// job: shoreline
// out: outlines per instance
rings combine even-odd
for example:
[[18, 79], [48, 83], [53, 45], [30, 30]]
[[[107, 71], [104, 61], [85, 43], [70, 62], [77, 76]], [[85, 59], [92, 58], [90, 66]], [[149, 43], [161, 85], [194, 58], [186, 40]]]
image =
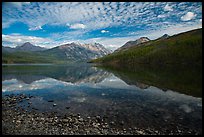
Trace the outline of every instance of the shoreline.
[[33, 96], [27, 96], [22, 94], [20, 95], [8, 95], [2, 98], [2, 134], [7, 135], [180, 135], [187, 134], [191, 135], [191, 134], [195, 135], [200, 134], [199, 132], [184, 130], [170, 131], [170, 129], [161, 131], [156, 130], [145, 127], [143, 128], [134, 127], [124, 128], [123, 123], [121, 125], [117, 125], [116, 123], [108, 121], [105, 117], [97, 116], [84, 116], [80, 114], [66, 114], [62, 116], [58, 116], [55, 112], [38, 112], [34, 110], [31, 111], [15, 106], [20, 102], [34, 98]]

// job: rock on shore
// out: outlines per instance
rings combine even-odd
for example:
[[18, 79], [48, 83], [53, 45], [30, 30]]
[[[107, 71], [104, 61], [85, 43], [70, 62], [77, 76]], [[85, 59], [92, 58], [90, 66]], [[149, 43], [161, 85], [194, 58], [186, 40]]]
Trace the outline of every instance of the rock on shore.
[[[140, 129], [136, 127], [124, 128], [116, 128], [115, 123], [106, 121], [106, 119], [100, 116], [87, 116], [85, 117], [79, 114], [71, 114], [58, 117], [55, 112], [37, 112], [33, 110], [29, 111], [22, 108], [16, 106], [18, 102], [25, 100], [29, 101], [30, 98], [33, 98], [25, 95], [20, 95], [16, 96], [12, 96], [6, 96], [2, 98], [2, 134], [7, 135], [118, 135], [116, 134], [123, 135], [153, 135], [166, 134], [165, 132], [153, 130], [148, 128]], [[179, 129], [177, 132], [169, 132], [168, 134], [183, 134]], [[198, 134], [191, 131], [187, 131], [191, 134]], [[125, 121], [120, 121], [121, 125], [123, 125]]]

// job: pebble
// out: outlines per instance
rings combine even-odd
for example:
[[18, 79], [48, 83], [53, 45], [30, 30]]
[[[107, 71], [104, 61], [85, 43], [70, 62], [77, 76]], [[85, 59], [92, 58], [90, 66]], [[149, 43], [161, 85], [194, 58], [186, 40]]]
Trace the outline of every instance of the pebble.
[[81, 118], [77, 119], [81, 122], [83, 121], [83, 118]]
[[100, 116], [96, 116], [96, 119], [100, 119]]
[[[52, 135], [68, 135], [72, 134], [76, 135], [80, 134], [81, 135], [88, 135], [86, 134], [93, 135], [97, 134], [108, 135], [132, 135], [137, 134], [144, 135], [149, 134], [156, 135], [168, 133], [173, 135], [176, 134], [201, 134], [198, 130], [192, 129], [190, 130], [188, 129], [184, 132], [182, 127], [174, 131], [170, 129], [167, 131], [167, 127], [163, 130], [155, 130], [150, 128], [142, 129], [135, 127], [127, 127], [117, 128], [117, 126], [122, 127], [118, 125], [113, 121], [110, 122], [111, 125], [115, 125], [114, 128], [110, 126], [106, 123], [109, 119], [103, 121], [100, 115], [93, 117], [88, 116], [84, 119], [80, 113], [71, 115], [70, 113], [65, 116], [61, 117], [56, 115], [58, 113], [45, 112], [27, 111], [19, 107], [19, 109], [11, 108], [8, 107], [12, 101], [17, 100], [17, 102], [20, 101], [18, 97], [13, 96], [5, 100], [2, 97], [2, 107], [6, 110], [2, 112], [2, 134], [13, 134], [18, 135], [27, 134], [31, 135], [35, 134]], [[123, 126], [125, 122], [122, 120], [117, 122]], [[56, 106], [55, 102], [52, 106]]]
[[138, 134], [143, 135], [144, 134], [143, 131], [137, 131]]
[[115, 122], [113, 121], [110, 122], [111, 125], [115, 125]]
[[19, 120], [17, 120], [16, 123], [20, 124], [22, 122]]
[[68, 121], [68, 119], [63, 119], [62, 122], [67, 123]]

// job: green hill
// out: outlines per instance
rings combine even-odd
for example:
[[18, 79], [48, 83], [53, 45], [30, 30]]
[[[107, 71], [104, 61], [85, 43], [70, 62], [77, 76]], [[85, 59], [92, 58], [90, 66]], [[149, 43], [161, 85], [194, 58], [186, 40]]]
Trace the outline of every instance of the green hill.
[[158, 39], [154, 40], [138, 45], [113, 53], [101, 58], [94, 60], [89, 61], [94, 63], [98, 66], [110, 71], [122, 79], [129, 82], [131, 84], [137, 83], [137, 82], [158, 87], [162, 89], [169, 89], [186, 94], [198, 97], [202, 97], [202, 29], [199, 29], [175, 35], [165, 39]]
[[48, 54], [41, 52], [13, 52], [15, 53], [2, 52], [2, 63], [8, 64], [19, 63], [53, 63], [58, 64], [67, 62], [65, 61], [67, 60], [63, 60], [56, 56], [50, 55], [52, 54]]
[[178, 34], [170, 37], [166, 39], [159, 39], [150, 41], [140, 45], [140, 46], [131, 47], [128, 49], [123, 51], [115, 52], [111, 54], [101, 58], [95, 60], [89, 61], [92, 63], [100, 63], [105, 65], [118, 66], [122, 67], [120, 66], [131, 68], [135, 65], [138, 64], [162, 65], [170, 65], [177, 64], [194, 65], [198, 66], [202, 65], [202, 28]]
[[124, 68], [125, 67], [105, 66], [99, 66], [102, 68], [108, 71], [109, 71], [130, 85], [136, 85], [137, 87], [137, 83], [142, 83], [146, 85], [153, 86], [157, 87], [164, 90], [165, 91], [170, 89], [171, 90], [175, 91], [189, 95], [196, 97], [202, 97], [202, 67], [181, 65], [158, 66], [148, 65], [137, 65], [137, 66], [130, 69]]

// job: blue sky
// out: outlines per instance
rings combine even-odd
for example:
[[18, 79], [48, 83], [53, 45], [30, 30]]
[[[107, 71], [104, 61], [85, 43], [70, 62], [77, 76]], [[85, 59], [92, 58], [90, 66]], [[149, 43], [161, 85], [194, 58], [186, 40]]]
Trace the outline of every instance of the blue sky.
[[23, 44], [25, 42], [30, 42], [38, 46], [49, 48], [58, 46], [62, 44], [73, 42], [88, 43], [92, 43], [97, 42], [103, 44], [106, 48], [114, 50], [118, 48], [130, 40], [135, 40], [141, 37], [149, 37], [151, 40], [159, 37], [166, 33], [172, 35], [198, 28], [202, 28], [202, 2], [4, 2], [2, 5], [2, 45], [13, 47]]

